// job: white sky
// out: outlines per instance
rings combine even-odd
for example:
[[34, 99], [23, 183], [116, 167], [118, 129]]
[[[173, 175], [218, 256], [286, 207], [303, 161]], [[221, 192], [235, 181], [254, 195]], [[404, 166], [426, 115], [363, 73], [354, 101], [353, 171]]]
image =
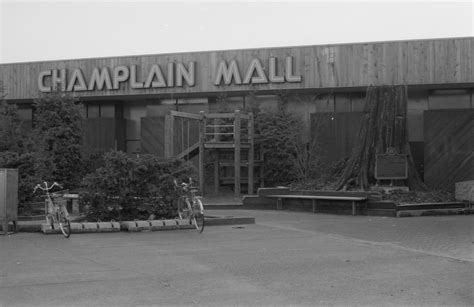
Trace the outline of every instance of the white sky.
[[0, 63], [5, 63], [132, 55], [171, 53], [197, 51], [309, 45], [414, 39], [474, 36], [474, 1], [403, 1], [399, 0], [385, 1], [278, 1], [194, 1], [168, 2], [155, 0], [141, 1], [105, 1], [29, 0], [0, 0]]

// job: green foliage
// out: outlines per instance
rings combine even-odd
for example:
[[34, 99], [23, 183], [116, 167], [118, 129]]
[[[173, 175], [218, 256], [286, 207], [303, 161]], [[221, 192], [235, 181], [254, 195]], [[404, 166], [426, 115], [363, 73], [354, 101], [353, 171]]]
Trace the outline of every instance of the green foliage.
[[263, 112], [259, 112], [255, 117], [255, 140], [257, 147], [264, 151], [265, 155], [265, 181], [267, 185], [273, 185], [286, 184], [297, 179], [297, 172], [295, 166], [295, 159], [297, 156], [297, 146], [302, 146], [301, 132], [303, 125], [302, 121], [294, 114], [287, 112], [282, 109], [276, 111], [270, 110]]
[[84, 150], [82, 156], [82, 168], [83, 166], [82, 173], [82, 177], [86, 176], [88, 174], [95, 172], [95, 170], [103, 166], [104, 166], [104, 153], [106, 153], [102, 150], [98, 150], [87, 148], [87, 150]]
[[36, 140], [35, 145], [39, 160], [41, 160], [44, 167], [41, 171], [44, 180], [50, 180], [61, 182], [66, 188], [73, 188], [79, 185], [82, 175], [82, 118], [81, 114], [82, 106], [72, 97], [57, 93], [53, 93], [35, 101], [34, 105], [35, 111], [34, 129], [32, 134]]
[[13, 104], [9, 104], [4, 101], [0, 101], [0, 168], [14, 168], [19, 170], [19, 193], [20, 209], [23, 202], [31, 200], [32, 196], [32, 189], [35, 184], [39, 182], [36, 170], [41, 168], [41, 162], [36, 157], [36, 152], [31, 145], [31, 140], [27, 133], [22, 128], [22, 122], [19, 117], [17, 106]]
[[0, 168], [19, 168], [19, 198], [20, 204], [32, 200], [33, 196], [32, 191], [35, 184], [45, 181], [58, 181], [68, 188], [74, 188], [78, 186], [83, 170], [81, 152], [82, 141], [81, 116], [81, 106], [68, 96], [62, 96], [56, 93], [44, 97], [34, 102], [35, 113], [32, 130], [26, 131], [22, 126], [22, 122], [19, 117], [17, 106], [8, 104], [4, 101], [0, 101]]
[[174, 217], [176, 212], [174, 201], [177, 196], [172, 179], [185, 175], [190, 176], [195, 175], [195, 169], [191, 164], [180, 160], [164, 160], [152, 155], [130, 156], [120, 151], [112, 151], [104, 154], [104, 166], [99, 168], [94, 172], [86, 176], [83, 181], [84, 192], [81, 194], [82, 204], [89, 208], [88, 219], [113, 219], [118, 220], [140, 218], [147, 218], [151, 215], [166, 218]]
[[[254, 114], [255, 122], [255, 141], [257, 150], [264, 150], [264, 178], [266, 185], [288, 185], [295, 182], [324, 181], [330, 176], [322, 164], [323, 149], [320, 139], [322, 129], [327, 123], [328, 114], [320, 114], [311, 128], [309, 137], [305, 138], [305, 131], [309, 131], [300, 114], [289, 111], [289, 100], [299, 100], [299, 96], [289, 96], [288, 92], [277, 92], [278, 99], [276, 109], [260, 109], [255, 93], [249, 95], [246, 109]], [[316, 95], [300, 102], [315, 103], [322, 96]]]
[[9, 151], [19, 151], [22, 144], [21, 127], [21, 120], [19, 119], [17, 106], [13, 104], [9, 104], [4, 101], [0, 100], [0, 152]]
[[395, 190], [389, 193], [382, 193], [382, 199], [396, 202], [401, 203], [426, 203], [453, 202], [457, 202], [454, 193], [448, 191], [440, 190], [413, 191], [408, 192]]
[[[331, 113], [317, 113], [313, 118], [314, 120], [311, 125], [309, 141], [307, 142], [301, 141], [301, 137], [301, 132], [296, 129], [292, 129], [292, 133], [297, 133], [294, 137], [295, 140], [299, 139], [299, 141], [295, 143], [295, 151], [296, 153], [294, 161], [295, 170], [297, 174], [297, 179], [300, 180], [316, 179], [321, 182], [328, 181], [334, 171], [331, 169], [334, 165], [322, 165], [322, 158], [325, 153], [321, 141], [321, 137], [322, 131], [328, 124], [332, 115]], [[305, 129], [302, 124], [298, 129]]]

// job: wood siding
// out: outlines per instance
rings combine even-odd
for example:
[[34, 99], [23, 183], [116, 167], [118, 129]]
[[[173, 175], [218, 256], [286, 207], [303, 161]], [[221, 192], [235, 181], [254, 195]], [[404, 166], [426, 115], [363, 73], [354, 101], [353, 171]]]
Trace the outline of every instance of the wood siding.
[[[455, 38], [446, 39], [364, 43], [339, 45], [311, 46], [262, 49], [236, 50], [119, 57], [9, 64], [0, 65], [0, 79], [4, 81], [6, 99], [30, 99], [39, 97], [41, 94], [38, 88], [38, 76], [41, 71], [66, 68], [70, 79], [73, 70], [80, 68], [87, 83], [94, 68], [106, 67], [111, 71], [119, 65], [137, 65], [137, 79], [142, 81], [146, 79], [150, 67], [154, 64], [159, 64], [166, 78], [167, 64], [171, 62], [186, 64], [191, 61], [196, 61], [195, 86], [139, 89], [130, 89], [130, 82], [122, 83], [118, 90], [86, 91], [73, 93], [82, 97], [106, 97], [130, 95], [152, 95], [168, 98], [170, 94], [183, 96], [204, 93], [259, 91], [270, 92], [297, 89], [311, 89], [365, 87], [369, 85], [386, 85], [399, 84], [418, 85], [459, 84], [474, 83], [474, 38]], [[302, 75], [302, 82], [298, 83], [237, 84], [215, 86], [213, 82], [218, 63], [222, 60], [230, 61], [235, 59], [238, 63], [241, 76], [244, 76], [248, 66], [254, 57], [259, 59], [267, 76], [270, 57], [278, 57], [278, 67], [283, 67], [285, 58], [289, 56], [293, 57], [294, 75]]]
[[125, 120], [121, 119], [105, 118], [94, 118], [92, 119], [86, 119], [84, 123], [84, 144], [88, 149], [100, 151], [108, 151], [112, 149], [125, 150], [125, 144], [124, 138], [125, 128]]
[[152, 154], [163, 157], [164, 155], [164, 130], [165, 117], [141, 117], [141, 153]]
[[[321, 143], [322, 149], [323, 162], [328, 163], [332, 163], [350, 156], [354, 142], [356, 141], [363, 117], [363, 112], [342, 112], [340, 113], [315, 113], [311, 114], [311, 131], [310, 133], [312, 138], [317, 138], [317, 142]], [[320, 122], [319, 129], [318, 126], [318, 122]]]
[[[144, 153], [154, 154], [160, 156], [165, 156], [165, 146], [164, 142], [165, 138], [165, 117], [141, 117], [141, 152]], [[180, 153], [195, 143], [199, 141], [199, 123], [195, 120], [191, 120], [175, 117], [173, 124], [174, 128], [173, 133], [173, 155]], [[188, 127], [188, 122], [189, 124], [189, 130]], [[188, 136], [188, 131], [189, 133], [189, 139]]]
[[424, 179], [427, 185], [432, 188], [445, 189], [453, 191], [456, 182], [468, 180], [474, 178], [474, 109], [466, 109], [464, 110], [435, 110], [425, 111], [424, 118], [425, 152], [424, 151], [425, 169]]
[[174, 119], [174, 129], [173, 133], [174, 139], [173, 146], [174, 144], [174, 155], [178, 154], [184, 151], [194, 144], [199, 141], [199, 121], [194, 119], [188, 119], [177, 116]]

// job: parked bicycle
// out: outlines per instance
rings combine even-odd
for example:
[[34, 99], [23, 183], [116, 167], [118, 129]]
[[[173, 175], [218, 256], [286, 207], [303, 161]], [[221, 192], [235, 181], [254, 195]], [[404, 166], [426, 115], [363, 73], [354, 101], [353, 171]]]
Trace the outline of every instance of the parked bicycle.
[[45, 203], [46, 219], [47, 223], [51, 225], [52, 229], [55, 229], [56, 225], [58, 225], [62, 233], [66, 238], [70, 238], [71, 230], [69, 215], [67, 209], [64, 202], [60, 202], [55, 199], [62, 196], [58, 193], [53, 193], [49, 192], [55, 187], [62, 188], [62, 187], [59, 183], [55, 182], [50, 186], [48, 188], [48, 183], [44, 181], [43, 185], [37, 184], [34, 189], [34, 193], [39, 189], [45, 192], [46, 198]]
[[178, 204], [178, 215], [181, 220], [185, 219], [189, 219], [189, 223], [195, 226], [198, 232], [202, 233], [204, 229], [204, 207], [200, 196], [197, 196], [198, 189], [192, 187], [192, 180], [193, 179], [189, 178], [189, 183], [183, 182], [180, 185], [175, 178], [174, 183], [179, 193]]

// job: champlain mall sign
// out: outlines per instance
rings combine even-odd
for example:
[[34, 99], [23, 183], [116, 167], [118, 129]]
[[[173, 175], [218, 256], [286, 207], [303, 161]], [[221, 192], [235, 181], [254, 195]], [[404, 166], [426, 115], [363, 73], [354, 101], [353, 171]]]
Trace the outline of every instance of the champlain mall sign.
[[[63, 91], [70, 92], [113, 90], [119, 90], [122, 83], [128, 83], [131, 89], [167, 88], [188, 86], [193, 87], [196, 83], [196, 61], [191, 61], [187, 63], [170, 62], [165, 65], [154, 64], [149, 67], [143, 67], [141, 71], [137, 65], [109, 67], [94, 67], [90, 75], [85, 75], [80, 68], [76, 68], [71, 71], [64, 69], [53, 69], [41, 71], [38, 76], [38, 87], [41, 92], [50, 92], [56, 89]], [[283, 60], [284, 65], [278, 66], [278, 58], [272, 56], [268, 60], [268, 70], [264, 69], [262, 62], [257, 58], [252, 59], [247, 67], [239, 67], [239, 63], [235, 60], [228, 61], [222, 60], [218, 63], [211, 81], [216, 86], [223, 85], [243, 85], [277, 83], [295, 83], [302, 82], [302, 76], [294, 74], [293, 57], [289, 56]], [[140, 76], [145, 76], [142, 80]]]

